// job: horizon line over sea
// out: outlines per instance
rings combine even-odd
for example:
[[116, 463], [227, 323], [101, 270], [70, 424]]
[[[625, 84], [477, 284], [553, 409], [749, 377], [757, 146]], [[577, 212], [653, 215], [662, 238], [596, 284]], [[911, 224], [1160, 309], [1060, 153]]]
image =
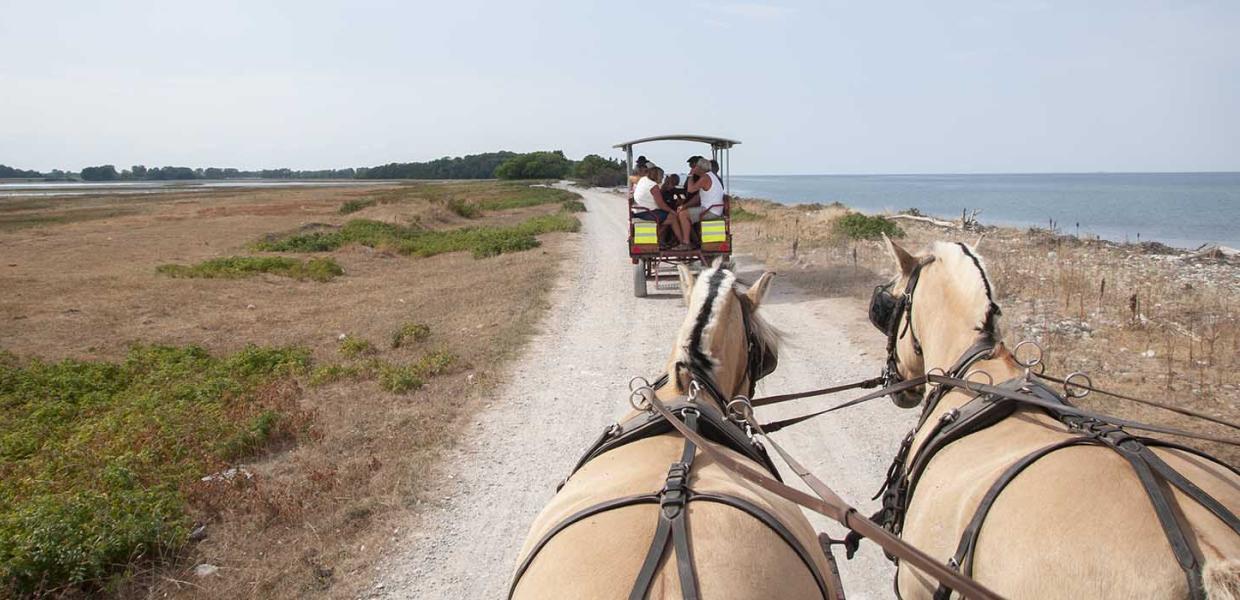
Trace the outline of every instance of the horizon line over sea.
[[1240, 169], [1235, 170], [1165, 171], [1040, 171], [1018, 172], [999, 171], [991, 172], [884, 172], [862, 173], [792, 173], [784, 174], [762, 173], [754, 173], [732, 174], [733, 177], [816, 177], [820, 176], [837, 177], [933, 176], [998, 176], [1081, 175], [1240, 175]]
[[837, 202], [863, 212], [897, 212], [914, 208], [927, 215], [955, 218], [964, 210], [980, 209], [979, 221], [987, 225], [1047, 228], [1052, 219], [1061, 233], [1098, 237], [1117, 242], [1155, 241], [1171, 246], [1192, 249], [1209, 242], [1240, 248], [1240, 171], [1210, 172], [1160, 172], [908, 174], [768, 175], [730, 175], [730, 192], [738, 196], [768, 199], [783, 204], [826, 203]]

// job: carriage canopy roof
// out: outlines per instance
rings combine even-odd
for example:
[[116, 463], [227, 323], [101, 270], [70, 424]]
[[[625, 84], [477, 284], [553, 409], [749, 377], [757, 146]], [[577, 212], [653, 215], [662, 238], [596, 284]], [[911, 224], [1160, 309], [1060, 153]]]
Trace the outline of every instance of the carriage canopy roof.
[[733, 146], [741, 143], [740, 141], [711, 136], [688, 134], [673, 134], [667, 135], [649, 137], [616, 144], [614, 148], [628, 149], [635, 145], [643, 143], [659, 141], [685, 141], [705, 143], [710, 145], [714, 149], [729, 149]]

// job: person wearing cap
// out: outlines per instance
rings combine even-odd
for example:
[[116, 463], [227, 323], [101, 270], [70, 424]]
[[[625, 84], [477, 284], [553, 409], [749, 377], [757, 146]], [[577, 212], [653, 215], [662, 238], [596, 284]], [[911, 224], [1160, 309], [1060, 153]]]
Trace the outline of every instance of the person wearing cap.
[[724, 193], [722, 183], [712, 170], [711, 160], [699, 157], [698, 161], [694, 163], [686, 190], [688, 200], [677, 209], [676, 219], [680, 222], [681, 230], [687, 233], [692, 231], [693, 224], [705, 220], [723, 218], [724, 202]]

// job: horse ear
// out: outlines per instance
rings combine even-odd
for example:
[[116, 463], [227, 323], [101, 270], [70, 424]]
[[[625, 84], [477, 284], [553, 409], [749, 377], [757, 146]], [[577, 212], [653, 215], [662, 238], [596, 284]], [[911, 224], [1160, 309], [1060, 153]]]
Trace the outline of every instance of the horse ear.
[[887, 247], [889, 252], [898, 264], [901, 274], [906, 276], [912, 273], [918, 262], [911, 254], [895, 243], [884, 233], [883, 238]]
[[746, 291], [746, 295], [750, 301], [753, 307], [757, 308], [761, 303], [769, 287], [769, 285], [775, 274], [774, 272], [764, 272], [762, 276]]
[[712, 262], [710, 266], [711, 269], [717, 269], [726, 267], [725, 262], [723, 256], [717, 256]]
[[681, 264], [678, 267], [679, 280], [684, 302], [687, 307], [689, 304], [695, 282], [695, 276], [687, 265]]

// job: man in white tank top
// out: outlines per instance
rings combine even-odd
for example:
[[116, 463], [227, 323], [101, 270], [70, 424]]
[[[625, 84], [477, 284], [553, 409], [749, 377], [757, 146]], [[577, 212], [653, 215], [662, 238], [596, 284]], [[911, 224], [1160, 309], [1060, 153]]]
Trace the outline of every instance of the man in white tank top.
[[[686, 232], [692, 231], [692, 224], [703, 220], [722, 219], [724, 208], [724, 195], [723, 184], [712, 171], [710, 159], [701, 158], [693, 166], [689, 180], [686, 186], [686, 195], [693, 198], [683, 206], [678, 208], [676, 218], [680, 221], [682, 230]], [[693, 175], [697, 176], [695, 181]]]

